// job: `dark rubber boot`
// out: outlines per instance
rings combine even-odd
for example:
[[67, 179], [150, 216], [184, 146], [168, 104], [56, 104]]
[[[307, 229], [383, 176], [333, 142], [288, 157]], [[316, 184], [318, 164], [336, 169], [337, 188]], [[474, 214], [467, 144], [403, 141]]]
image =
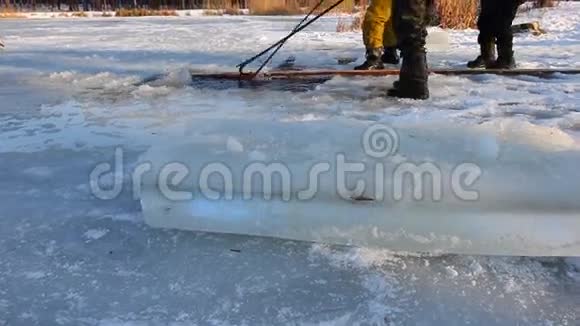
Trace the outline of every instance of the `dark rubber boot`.
[[387, 94], [394, 97], [417, 99], [423, 100], [429, 98], [428, 81], [428, 71], [426, 58], [426, 54], [423, 52], [418, 52], [403, 57], [403, 62], [398, 83], [394, 84], [395, 87], [389, 90]]
[[468, 62], [467, 65], [468, 68], [485, 68], [494, 63], [496, 54], [495, 51], [495, 46], [493, 42], [486, 42], [480, 45], [480, 55], [474, 60]]
[[366, 61], [361, 65], [355, 67], [354, 69], [357, 70], [379, 70], [384, 69], [384, 65], [381, 59], [382, 53], [383, 55], [383, 50], [380, 48], [376, 48], [378, 49], [373, 49], [367, 50], [366, 57]]
[[389, 64], [398, 65], [400, 61], [400, 58], [397, 52], [397, 48], [393, 47], [384, 47], [384, 52], [381, 58], [381, 59], [384, 64]]
[[491, 69], [512, 69], [516, 67], [515, 59], [514, 58], [514, 53], [511, 44], [505, 45], [505, 46], [498, 44], [498, 56], [497, 60], [489, 64], [486, 68]]

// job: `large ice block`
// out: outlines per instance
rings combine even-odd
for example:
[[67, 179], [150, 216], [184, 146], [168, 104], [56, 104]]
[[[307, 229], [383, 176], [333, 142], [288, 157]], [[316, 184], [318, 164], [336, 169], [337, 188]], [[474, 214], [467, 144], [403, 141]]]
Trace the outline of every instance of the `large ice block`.
[[[478, 126], [420, 125], [391, 127], [386, 125], [357, 122], [321, 122], [297, 123], [242, 121], [200, 121], [191, 127], [186, 140], [174, 140], [153, 147], [141, 160], [152, 163], [152, 170], [146, 173], [142, 182], [141, 201], [146, 222], [154, 227], [260, 236], [348, 245], [382, 247], [394, 250], [439, 253], [551, 256], [580, 256], [580, 152], [576, 140], [557, 129], [536, 126], [528, 123], [507, 120]], [[364, 167], [363, 171], [345, 173], [345, 169], [354, 171], [359, 163]]]

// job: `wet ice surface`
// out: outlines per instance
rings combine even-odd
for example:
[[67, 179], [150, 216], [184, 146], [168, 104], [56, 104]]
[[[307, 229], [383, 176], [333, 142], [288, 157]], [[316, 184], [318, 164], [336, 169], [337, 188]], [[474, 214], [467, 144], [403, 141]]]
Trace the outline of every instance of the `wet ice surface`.
[[[240, 119], [240, 124], [256, 120], [295, 121], [356, 119], [365, 122], [478, 124], [489, 121], [516, 120], [559, 129], [578, 139], [580, 79], [577, 75], [553, 78], [480, 76], [431, 78], [432, 99], [424, 102], [386, 99], [382, 96], [394, 78], [347, 79], [338, 77], [318, 85], [289, 90], [264, 87], [192, 87], [186, 69], [209, 71], [231, 70], [238, 62], [281, 37], [296, 24], [297, 18], [235, 17], [27, 20], [0, 21], [0, 31], [7, 47], [0, 56], [0, 325], [60, 324], [65, 325], [171, 324], [262, 325], [281, 324], [404, 325], [408, 324], [483, 325], [576, 325], [580, 317], [580, 279], [577, 259], [561, 259], [410, 255], [367, 248], [344, 248], [277, 240], [150, 229], [143, 223], [138, 202], [132, 198], [128, 176], [121, 197], [111, 201], [100, 201], [90, 194], [88, 174], [99, 162], [112, 162], [115, 146], [123, 146], [127, 171], [143, 152], [158, 141], [196, 136], [191, 126], [205, 119]], [[521, 67], [580, 67], [580, 18], [575, 7], [562, 6], [551, 13], [530, 15], [540, 18], [548, 34], [540, 37], [521, 36], [516, 39], [517, 60]], [[337, 57], [363, 57], [359, 34], [334, 34], [336, 18], [328, 18], [293, 39], [277, 58], [275, 65], [294, 54], [297, 65], [321, 68], [337, 68]], [[477, 54], [476, 31], [450, 33], [450, 48], [431, 51], [430, 60], [434, 67], [459, 67]], [[155, 85], [134, 86], [142, 78], [168, 70], [168, 78]]]

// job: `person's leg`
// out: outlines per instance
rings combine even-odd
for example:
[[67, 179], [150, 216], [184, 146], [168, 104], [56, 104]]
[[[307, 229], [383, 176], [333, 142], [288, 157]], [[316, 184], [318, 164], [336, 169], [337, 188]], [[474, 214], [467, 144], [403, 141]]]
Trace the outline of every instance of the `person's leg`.
[[383, 44], [384, 52], [382, 58], [383, 63], [392, 64], [399, 64], [400, 59], [397, 53], [397, 38], [396, 36], [393, 18], [393, 0], [385, 0], [386, 4], [386, 9], [385, 13], [386, 21], [384, 27], [383, 40]]
[[381, 60], [383, 52], [383, 36], [386, 19], [385, 14], [387, 0], [372, 0], [366, 12], [363, 24], [363, 39], [366, 50], [366, 61], [361, 65], [354, 68], [357, 70], [364, 70], [383, 69], [383, 64]]
[[497, 15], [497, 6], [498, 0], [481, 0], [480, 11], [477, 24], [479, 31], [478, 41], [480, 48], [480, 55], [475, 59], [467, 63], [468, 68], [484, 68], [495, 62], [495, 35]]
[[508, 69], [515, 68], [516, 64], [515, 63], [513, 48], [513, 39], [512, 24], [517, 12], [517, 10], [522, 1], [518, 0], [501, 0], [503, 1], [496, 0], [497, 9], [496, 28], [495, 32], [498, 54], [497, 60], [492, 64], [487, 67], [489, 68], [502, 69]]
[[429, 98], [428, 83], [428, 74], [425, 45], [425, 39], [427, 35], [426, 26], [427, 4], [428, 0], [397, 0], [395, 7], [395, 27], [399, 42], [399, 46], [403, 59], [403, 63], [400, 72], [398, 87], [389, 90], [388, 95], [404, 98], [425, 99]]

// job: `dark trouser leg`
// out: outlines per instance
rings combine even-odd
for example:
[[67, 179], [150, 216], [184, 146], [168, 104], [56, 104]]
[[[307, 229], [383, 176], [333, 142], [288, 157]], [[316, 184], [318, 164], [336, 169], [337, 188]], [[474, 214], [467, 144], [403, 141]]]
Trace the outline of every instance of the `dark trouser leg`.
[[403, 59], [403, 63], [400, 72], [398, 87], [389, 91], [389, 95], [405, 98], [424, 99], [429, 98], [428, 85], [428, 75], [425, 46], [426, 30], [427, 0], [397, 0], [395, 7], [395, 27], [397, 35], [399, 39], [399, 46]]
[[495, 42], [496, 27], [497, 15], [497, 11], [498, 3], [504, 0], [481, 0], [481, 5], [480, 12], [478, 17], [477, 26], [479, 31], [478, 40], [479, 45], [484, 44], [490, 42]]
[[518, 8], [521, 2], [518, 0], [496, 0], [497, 12], [495, 35], [498, 49], [498, 58], [496, 62], [492, 67], [493, 68], [507, 69], [515, 67], [515, 61], [513, 55], [513, 33], [511, 27]]
[[479, 31], [478, 42], [480, 46], [480, 55], [474, 60], [468, 62], [467, 65], [470, 68], [482, 68], [491, 65], [495, 60], [495, 35], [497, 15], [495, 10], [498, 0], [481, 0], [481, 6], [477, 24]]

